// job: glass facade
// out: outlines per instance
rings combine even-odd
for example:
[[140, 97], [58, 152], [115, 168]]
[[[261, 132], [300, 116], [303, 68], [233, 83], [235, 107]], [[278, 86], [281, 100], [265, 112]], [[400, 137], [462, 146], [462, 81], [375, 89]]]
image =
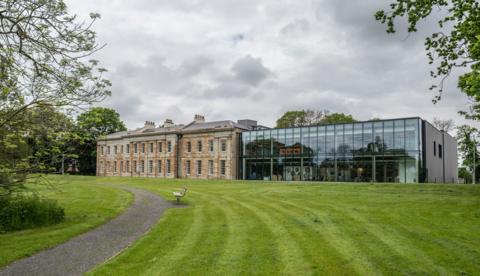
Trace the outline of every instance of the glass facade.
[[346, 124], [327, 125], [278, 129], [268, 129], [243, 132], [241, 140], [242, 150], [241, 162], [243, 179], [269, 180], [280, 181], [326, 181], [349, 182], [388, 182], [411, 183], [418, 182], [422, 164], [420, 159], [422, 155], [421, 137], [421, 119], [417, 118], [400, 119]]

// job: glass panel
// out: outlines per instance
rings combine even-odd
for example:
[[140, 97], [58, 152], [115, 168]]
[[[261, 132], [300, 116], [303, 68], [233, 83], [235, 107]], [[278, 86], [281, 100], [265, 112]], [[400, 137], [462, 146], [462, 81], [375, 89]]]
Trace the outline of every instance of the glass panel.
[[263, 149], [263, 156], [266, 157], [270, 157], [271, 155], [271, 135], [270, 130], [264, 130], [264, 134]]
[[391, 156], [380, 156], [375, 158], [375, 166], [376, 182], [393, 182], [397, 183], [401, 182], [404, 178], [405, 169], [403, 164], [403, 157]]
[[303, 159], [302, 174], [302, 180], [307, 181], [311, 181], [315, 180], [315, 175], [316, 177], [315, 171], [315, 167], [314, 158], [310, 157]]
[[353, 125], [351, 124], [348, 124], [344, 125], [344, 136], [345, 154], [348, 155], [352, 155], [353, 153], [353, 141], [354, 137], [353, 130]]
[[301, 179], [301, 159], [299, 158], [288, 158], [285, 160], [284, 171], [284, 177], [286, 181], [300, 181]]
[[283, 158], [275, 158], [274, 157], [272, 167], [273, 165], [273, 171], [272, 180], [275, 181], [280, 181], [284, 180], [283, 173], [284, 169]]
[[302, 145], [301, 136], [301, 128], [294, 128], [293, 131], [293, 142], [292, 149], [291, 151], [293, 156], [300, 156], [301, 154]]
[[321, 161], [319, 165], [319, 180], [322, 181], [335, 181], [335, 167], [334, 158], [333, 156], [331, 157], [321, 157]]
[[342, 182], [349, 182], [353, 181], [352, 175], [353, 169], [353, 162], [352, 157], [340, 157], [342, 158], [337, 158], [337, 181]]
[[373, 133], [374, 139], [374, 151], [380, 153], [384, 152], [384, 148], [383, 133], [383, 122], [375, 122], [374, 125], [374, 135]]
[[354, 149], [354, 153], [360, 153], [363, 146], [363, 124], [359, 123], [360, 124], [354, 124], [354, 139], [353, 143]]
[[335, 152], [335, 126], [333, 125], [329, 125], [331, 126], [327, 126], [326, 131], [326, 153], [328, 154], [332, 154], [332, 156]]
[[[304, 155], [307, 156], [314, 156], [317, 152], [317, 144], [318, 140], [317, 127], [311, 127], [309, 128], [308, 137], [308, 142], [305, 147], [305, 150]], [[305, 134], [302, 135], [305, 137]]]
[[419, 142], [418, 119], [408, 119], [410, 120], [405, 120], [405, 149], [408, 151], [414, 151], [419, 150], [418, 146]]
[[393, 121], [385, 121], [384, 124], [384, 154], [393, 154], [392, 150], [395, 148], [394, 145], [394, 126]]
[[405, 159], [405, 182], [408, 183], [418, 183], [419, 181], [419, 169], [420, 160], [419, 156], [421, 156], [416, 152], [412, 152], [414, 153], [409, 153], [407, 157]]
[[245, 160], [246, 168], [245, 175], [246, 179], [253, 180], [270, 180], [270, 163], [269, 159], [247, 159]]
[[396, 153], [404, 154], [405, 152], [405, 141], [404, 124], [404, 120], [397, 120], [395, 121], [394, 122], [394, 142]]
[[279, 129], [278, 132], [278, 152], [279, 156], [285, 156], [286, 152], [285, 135], [285, 129]]
[[310, 128], [306, 127], [305, 127], [301, 129], [301, 136], [302, 134], [301, 140], [302, 156], [311, 156], [312, 154], [311, 150], [309, 149], [310, 141], [309, 143], [310, 137], [310, 133], [309, 135]]
[[263, 156], [264, 141], [264, 137], [263, 130], [258, 130], [256, 136], [256, 156], [258, 158], [262, 158]]
[[345, 155], [346, 151], [344, 145], [344, 138], [343, 140], [344, 132], [344, 125], [342, 124], [340, 125], [336, 125], [335, 128], [335, 147], [336, 151], [335, 152], [336, 154]]
[[372, 157], [367, 156], [367, 157], [358, 156], [354, 158], [352, 174], [352, 178], [354, 182], [370, 182], [372, 181], [373, 169], [373, 162]]
[[319, 126], [317, 131], [318, 135], [317, 148], [317, 153], [321, 154], [325, 154], [326, 152], [326, 127], [324, 126]]
[[372, 153], [374, 152], [373, 141], [373, 123], [369, 122], [365, 123], [364, 122], [363, 131], [363, 147], [368, 153]]

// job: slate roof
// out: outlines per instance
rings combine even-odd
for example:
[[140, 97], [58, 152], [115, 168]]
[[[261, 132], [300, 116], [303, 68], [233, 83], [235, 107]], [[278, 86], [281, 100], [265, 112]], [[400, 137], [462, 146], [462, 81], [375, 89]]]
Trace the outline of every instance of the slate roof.
[[176, 133], [189, 132], [206, 131], [217, 130], [232, 129], [236, 128], [244, 130], [250, 130], [250, 128], [244, 125], [234, 122], [230, 120], [222, 120], [224, 121], [204, 122], [192, 122], [187, 125], [175, 125], [171, 127], [144, 127], [133, 130], [123, 131], [118, 132], [110, 134], [105, 137], [99, 138], [99, 140], [108, 139], [119, 139], [124, 137], [135, 136], [139, 136], [153, 134], [151, 135], [158, 134]]

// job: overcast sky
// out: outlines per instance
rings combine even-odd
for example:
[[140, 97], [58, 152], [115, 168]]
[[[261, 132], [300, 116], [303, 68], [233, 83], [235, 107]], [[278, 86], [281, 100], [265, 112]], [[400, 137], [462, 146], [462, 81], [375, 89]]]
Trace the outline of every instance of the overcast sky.
[[102, 17], [94, 26], [99, 42], [108, 44], [96, 57], [109, 70], [108, 77], [112, 82], [112, 96], [100, 105], [115, 108], [129, 128], [139, 127], [147, 120], [159, 123], [170, 117], [176, 123], [189, 123], [195, 114], [204, 114], [208, 121], [230, 119], [256, 119], [263, 125], [274, 126], [275, 120], [287, 110], [306, 109], [324, 109], [351, 114], [360, 121], [374, 117], [387, 118], [418, 116], [431, 121], [434, 116], [443, 119], [454, 119], [458, 125], [463, 120], [456, 112], [467, 107], [467, 99], [456, 89], [456, 76], [447, 80], [442, 101], [436, 105], [432, 104], [433, 93], [427, 89], [434, 82], [429, 76], [429, 68], [423, 45], [425, 35], [432, 32], [434, 20], [423, 22], [419, 33], [408, 35], [403, 31], [391, 36], [385, 33], [385, 27], [375, 21], [373, 14], [389, 2], [382, 0], [343, 1], [337, 0], [244, 0], [240, 1], [214, 0], [203, 1], [195, 0], [66, 0], [71, 12], [78, 14], [80, 18], [87, 18], [89, 12], [99, 12]]

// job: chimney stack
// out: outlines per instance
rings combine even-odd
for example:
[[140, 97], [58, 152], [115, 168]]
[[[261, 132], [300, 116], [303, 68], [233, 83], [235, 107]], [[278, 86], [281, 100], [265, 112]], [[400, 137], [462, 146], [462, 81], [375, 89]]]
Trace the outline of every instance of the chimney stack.
[[144, 129], [145, 128], [155, 128], [155, 122], [151, 121], [145, 121]]
[[201, 115], [195, 114], [194, 118], [194, 122], [197, 123], [201, 123], [205, 122], [205, 118], [204, 115]]
[[166, 128], [175, 126], [174, 125], [173, 120], [171, 119], [165, 119], [163, 127]]

